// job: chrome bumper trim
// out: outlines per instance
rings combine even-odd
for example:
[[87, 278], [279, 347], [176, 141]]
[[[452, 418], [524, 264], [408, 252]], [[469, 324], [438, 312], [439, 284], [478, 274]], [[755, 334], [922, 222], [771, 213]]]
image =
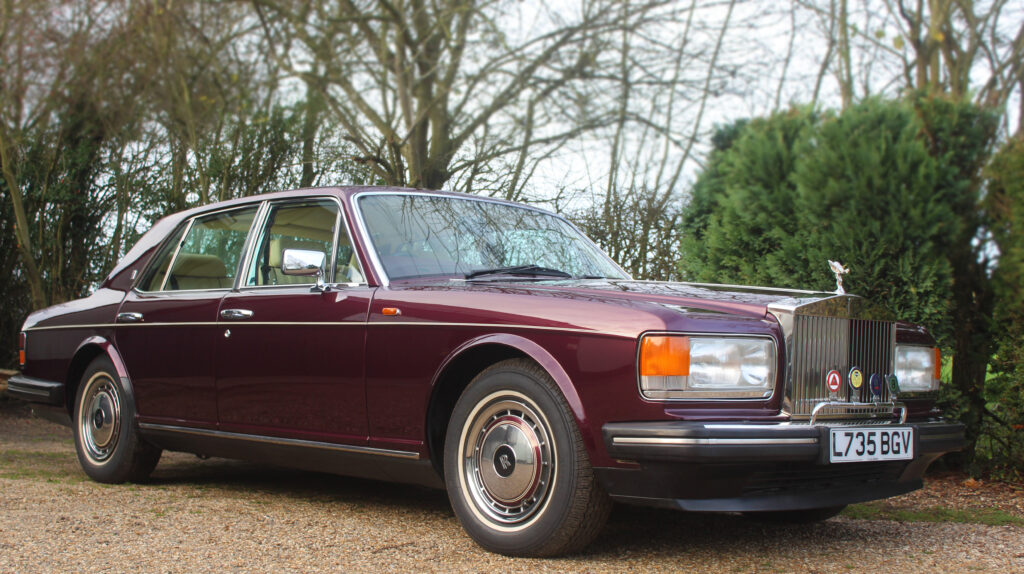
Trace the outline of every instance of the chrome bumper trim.
[[681, 445], [781, 445], [804, 444], [818, 444], [818, 438], [767, 438], [761, 439], [749, 438], [679, 438], [657, 437], [614, 437], [611, 442], [616, 445], [664, 445], [668, 446]]

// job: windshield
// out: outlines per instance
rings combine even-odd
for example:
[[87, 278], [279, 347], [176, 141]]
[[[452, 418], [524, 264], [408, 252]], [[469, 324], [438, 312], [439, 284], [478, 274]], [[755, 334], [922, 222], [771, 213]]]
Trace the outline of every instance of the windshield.
[[[450, 196], [378, 194], [361, 196], [359, 206], [376, 254], [389, 278], [398, 279], [426, 276], [481, 276], [498, 274], [525, 275], [538, 279], [566, 278], [628, 278], [593, 243], [563, 219], [540, 211], [487, 201], [455, 198]], [[538, 268], [563, 272], [558, 275], [534, 272]]]

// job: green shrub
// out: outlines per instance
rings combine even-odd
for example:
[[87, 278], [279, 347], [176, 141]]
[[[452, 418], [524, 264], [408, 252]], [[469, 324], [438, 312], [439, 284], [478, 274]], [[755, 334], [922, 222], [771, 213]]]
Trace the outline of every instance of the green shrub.
[[845, 283], [848, 290], [882, 302], [903, 317], [940, 329], [949, 310], [950, 267], [942, 255], [946, 240], [957, 225], [956, 215], [938, 185], [944, 172], [918, 136], [922, 126], [912, 108], [903, 103], [870, 100], [837, 116], [799, 109], [746, 123], [729, 147], [713, 153], [709, 169], [700, 175], [687, 211], [681, 275], [692, 280], [832, 290], [836, 288], [827, 260], [839, 260], [852, 270]]

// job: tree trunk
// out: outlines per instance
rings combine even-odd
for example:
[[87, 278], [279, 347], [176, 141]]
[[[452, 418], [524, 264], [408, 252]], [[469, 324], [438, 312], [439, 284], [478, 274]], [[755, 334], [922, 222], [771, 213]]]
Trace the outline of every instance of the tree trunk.
[[16, 221], [16, 233], [18, 248], [24, 268], [26, 280], [29, 285], [32, 298], [33, 309], [40, 309], [47, 306], [47, 300], [43, 286], [40, 272], [32, 250], [22, 192], [11, 164], [8, 135], [4, 129], [0, 129], [0, 169], [9, 192]]
[[310, 187], [314, 184], [317, 175], [315, 169], [315, 147], [317, 134], [320, 126], [320, 121], [324, 107], [322, 95], [311, 79], [306, 79], [306, 99], [303, 119], [302, 138], [302, 173], [299, 187]]
[[842, 109], [847, 109], [852, 105], [853, 99], [853, 84], [851, 62], [851, 52], [849, 40], [848, 7], [847, 0], [840, 0], [839, 13], [839, 79], [842, 104]]
[[952, 258], [954, 266], [954, 279], [953, 294], [955, 307], [953, 321], [956, 326], [954, 354], [952, 369], [952, 382], [965, 399], [961, 420], [967, 427], [968, 445], [964, 452], [970, 458], [981, 431], [985, 407], [985, 386], [987, 367], [990, 358], [992, 334], [987, 324], [992, 316], [994, 301], [990, 280], [985, 276], [985, 270], [977, 261], [977, 253], [972, 249], [968, 249]]

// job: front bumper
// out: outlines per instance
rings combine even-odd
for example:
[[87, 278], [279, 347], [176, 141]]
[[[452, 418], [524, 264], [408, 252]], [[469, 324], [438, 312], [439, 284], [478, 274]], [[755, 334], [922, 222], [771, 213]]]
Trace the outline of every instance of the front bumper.
[[915, 442], [913, 460], [832, 464], [828, 463], [829, 425], [732, 423], [664, 421], [637, 423], [608, 423], [603, 428], [605, 445], [612, 457], [628, 465], [620, 468], [596, 468], [595, 472], [609, 494], [619, 501], [700, 511], [751, 511], [796, 510], [834, 506], [893, 496], [921, 488], [922, 477], [928, 465], [944, 453], [962, 449], [965, 443], [963, 425], [936, 421], [909, 423], [900, 426], [914, 427]]

